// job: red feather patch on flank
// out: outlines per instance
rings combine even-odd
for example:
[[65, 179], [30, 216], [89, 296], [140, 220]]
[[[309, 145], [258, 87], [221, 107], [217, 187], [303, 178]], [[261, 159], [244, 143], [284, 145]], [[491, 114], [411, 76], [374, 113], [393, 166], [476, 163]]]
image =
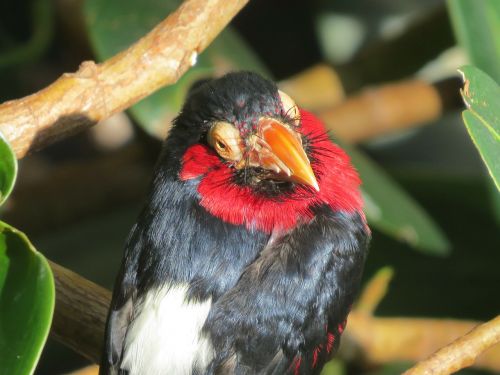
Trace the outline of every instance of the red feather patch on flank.
[[294, 370], [294, 375], [299, 375], [300, 373], [300, 369], [302, 361], [302, 357], [300, 356], [296, 356], [298, 357], [295, 357], [292, 365], [295, 367]]
[[244, 225], [250, 229], [257, 229], [267, 233], [290, 230], [298, 224], [307, 222], [314, 217], [310, 207], [326, 204], [336, 211], [357, 212], [362, 213], [362, 200], [359, 189], [360, 180], [347, 155], [340, 147], [332, 143], [325, 135], [326, 131], [320, 120], [302, 109], [300, 132], [311, 139], [312, 159], [312, 167], [321, 190], [317, 192], [299, 185], [295, 191], [282, 200], [265, 197], [254, 192], [251, 188], [230, 183], [232, 174], [231, 167], [220, 160], [214, 150], [207, 146], [198, 144], [190, 147], [185, 154], [179, 176], [182, 181], [203, 176], [197, 189], [201, 197], [200, 204], [213, 215], [234, 225]]
[[335, 336], [333, 333], [329, 332], [327, 334], [327, 344], [326, 349], [327, 353], [330, 353], [332, 351], [335, 341]]
[[321, 344], [315, 348], [313, 352], [313, 357], [312, 368], [315, 368], [317, 364], [318, 356], [323, 346]]

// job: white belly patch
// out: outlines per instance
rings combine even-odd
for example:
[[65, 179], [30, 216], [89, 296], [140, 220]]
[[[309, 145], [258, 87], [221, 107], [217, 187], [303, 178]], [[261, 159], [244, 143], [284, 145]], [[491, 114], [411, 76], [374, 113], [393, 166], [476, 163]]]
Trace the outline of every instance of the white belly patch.
[[191, 302], [185, 302], [188, 288], [186, 284], [173, 286], [169, 285], [150, 291], [139, 301], [134, 318], [126, 333], [123, 358], [121, 368], [129, 371], [129, 375], [164, 375], [168, 374], [183, 375], [190, 375], [195, 367], [202, 369], [208, 365], [214, 356], [213, 349], [209, 338], [202, 335], [201, 331], [211, 307], [211, 299], [201, 303]]

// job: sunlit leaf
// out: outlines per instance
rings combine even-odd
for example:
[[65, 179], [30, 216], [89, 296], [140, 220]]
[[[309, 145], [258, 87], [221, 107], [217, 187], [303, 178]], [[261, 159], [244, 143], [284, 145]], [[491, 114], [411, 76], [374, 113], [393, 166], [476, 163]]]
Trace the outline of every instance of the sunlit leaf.
[[[171, 121], [178, 113], [190, 86], [199, 79], [211, 77], [233, 70], [253, 70], [269, 77], [269, 74], [252, 51], [232, 28], [226, 28], [217, 38], [197, 59], [196, 65], [192, 68], [174, 85], [166, 87], [149, 96], [131, 108], [131, 113], [145, 130], [150, 134], [160, 138], [164, 137], [170, 125]], [[126, 48], [149, 31], [180, 4], [180, 0], [144, 0], [139, 3], [134, 0], [87, 0], [85, 4], [85, 12], [90, 39], [99, 59], [103, 60]]]
[[33, 373], [48, 335], [51, 323], [54, 306], [55, 293], [53, 277], [49, 265], [43, 256], [36, 250], [23, 233], [5, 223], [0, 222], [0, 373], [22, 375]]
[[410, 196], [378, 166], [361, 152], [347, 145], [342, 144], [351, 157], [353, 163], [360, 173], [363, 182], [362, 189], [365, 202], [365, 211], [371, 226], [393, 237], [406, 242], [418, 250], [438, 255], [446, 255], [449, 251], [449, 243], [445, 236], [437, 225], [416, 201]]
[[495, 81], [482, 71], [472, 66], [465, 66], [460, 70], [464, 76], [465, 83], [462, 95], [466, 104], [468, 109], [463, 112], [463, 117], [466, 127], [488, 170], [495, 183], [496, 187], [500, 190], [500, 88]]
[[11, 192], [16, 180], [17, 172], [17, 160], [10, 146], [6, 140], [0, 135], [0, 205], [3, 204], [8, 197]]

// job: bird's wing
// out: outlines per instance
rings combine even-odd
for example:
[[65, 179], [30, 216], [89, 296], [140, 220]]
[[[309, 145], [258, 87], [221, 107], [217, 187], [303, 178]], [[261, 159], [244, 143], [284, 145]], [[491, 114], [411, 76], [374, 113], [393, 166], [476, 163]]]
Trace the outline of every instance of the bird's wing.
[[125, 255], [122, 260], [120, 270], [116, 279], [106, 325], [104, 346], [99, 375], [121, 375], [127, 373], [119, 369], [122, 356], [126, 333], [133, 315], [134, 301], [137, 291], [137, 270], [140, 253], [140, 242], [135, 238], [139, 235], [137, 232], [137, 226], [133, 228], [125, 249]]
[[359, 214], [333, 213], [328, 207], [318, 209], [318, 215], [309, 223], [301, 226], [266, 247], [257, 259], [245, 270], [237, 284], [214, 304], [204, 329], [210, 332], [217, 355], [215, 369], [227, 367], [228, 357], [233, 361], [233, 367], [237, 366], [238, 373], [255, 374], [312, 373], [318, 372], [322, 364], [338, 343], [343, 325], [359, 285], [369, 235], [363, 220]]
[[[100, 375], [115, 375], [120, 373], [119, 368], [125, 337], [133, 312], [133, 302], [130, 293], [125, 292], [122, 288], [118, 287], [118, 281], [117, 281], [115, 290], [109, 311], [107, 320], [104, 347], [103, 355], [101, 359]], [[122, 274], [120, 272], [119, 279]]]

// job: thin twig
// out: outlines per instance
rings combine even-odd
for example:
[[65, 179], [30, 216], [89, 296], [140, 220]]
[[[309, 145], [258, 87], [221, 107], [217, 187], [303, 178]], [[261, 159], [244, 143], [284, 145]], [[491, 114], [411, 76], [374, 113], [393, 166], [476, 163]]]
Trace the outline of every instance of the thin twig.
[[96, 64], [91, 61], [83, 62], [76, 73], [65, 74], [48, 87], [32, 95], [0, 105], [0, 131], [12, 146], [19, 159], [30, 152], [44, 147], [58, 140], [74, 134], [128, 107], [163, 86], [175, 83], [195, 62], [198, 54], [202, 52], [242, 7], [246, 4], [249, 0], [185, 0], [181, 6], [145, 36], [129, 48], [101, 64]]
[[377, 273], [367, 283], [357, 301], [355, 308], [356, 313], [372, 315], [381, 301], [387, 293], [388, 288], [393, 276], [394, 272], [391, 267], [385, 267], [377, 271]]
[[487, 322], [476, 327], [471, 331], [435, 353], [427, 359], [419, 363], [403, 374], [405, 375], [444, 375], [453, 373], [463, 368], [473, 365], [476, 360], [481, 354], [494, 345], [500, 343], [500, 315], [495, 318]]
[[[405, 318], [378, 318], [373, 316], [374, 311], [386, 293], [394, 271], [389, 267], [383, 267], [366, 284], [355, 306], [348, 319], [348, 324], [345, 337], [341, 346], [341, 354], [346, 358], [353, 361], [360, 361], [370, 365], [382, 364], [395, 361], [419, 361], [423, 360], [438, 349], [447, 345], [476, 326], [480, 322], [453, 320]], [[500, 345], [484, 354], [477, 360], [476, 366], [497, 371], [500, 369]], [[457, 361], [457, 366], [460, 361], [452, 354], [447, 360], [450, 367]], [[482, 348], [476, 347], [475, 357], [488, 346]], [[494, 332], [487, 333], [483, 331], [484, 335], [495, 335]], [[443, 357], [450, 353], [449, 351], [442, 353]], [[436, 362], [442, 363], [442, 359]]]
[[[342, 356], [348, 360], [363, 362], [368, 365], [379, 365], [397, 361], [406, 361], [415, 362], [422, 361], [437, 350], [447, 345], [454, 340], [470, 331], [481, 322], [473, 321], [446, 319], [408, 318], [385, 318], [375, 317], [353, 311], [349, 316], [345, 335], [343, 340], [344, 350]], [[478, 358], [474, 365], [476, 367], [500, 372], [500, 345], [496, 345]]]

